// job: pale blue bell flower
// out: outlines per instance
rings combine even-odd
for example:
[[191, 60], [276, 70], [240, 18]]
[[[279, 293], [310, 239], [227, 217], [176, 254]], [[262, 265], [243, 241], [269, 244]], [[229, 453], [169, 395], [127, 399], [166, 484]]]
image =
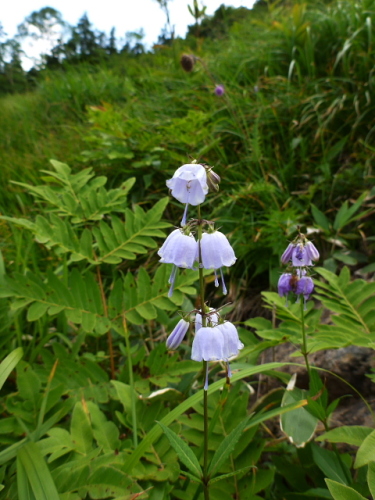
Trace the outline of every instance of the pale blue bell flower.
[[177, 274], [177, 267], [186, 268], [193, 268], [196, 257], [198, 247], [198, 243], [192, 234], [187, 235], [180, 229], [176, 229], [169, 235], [162, 246], [157, 253], [161, 257], [160, 262], [164, 263], [173, 264], [172, 271], [169, 280], [169, 284], [171, 285], [168, 296], [172, 296], [173, 292], [174, 284]]
[[198, 244], [191, 232], [189, 235], [184, 234], [181, 229], [176, 229], [169, 235], [162, 246], [157, 253], [161, 257], [160, 262], [173, 264], [178, 267], [185, 268], [192, 268], [196, 259]]
[[227, 321], [217, 326], [223, 334], [225, 342], [225, 350], [226, 360], [227, 360], [238, 355], [240, 350], [244, 347], [244, 344], [240, 341], [236, 327], [231, 322]]
[[[213, 232], [203, 233], [202, 237], [199, 243], [201, 250], [201, 266], [206, 269], [215, 269], [215, 286], [219, 286], [219, 282], [217, 278], [216, 270], [220, 270], [221, 280], [222, 278], [223, 293], [226, 294], [227, 290], [225, 284], [222, 267], [230, 267], [235, 263], [236, 259], [234, 251], [225, 235], [219, 231], [215, 231]], [[197, 261], [199, 258], [199, 248], [196, 259]]]
[[187, 331], [188, 331], [190, 323], [186, 321], [182, 318], [177, 324], [170, 335], [168, 337], [166, 343], [167, 348], [172, 349], [177, 349], [183, 340]]
[[172, 178], [166, 181], [167, 186], [171, 191], [172, 196], [182, 203], [186, 204], [182, 221], [180, 226], [185, 226], [187, 217], [188, 204], [196, 206], [202, 203], [205, 199], [208, 189], [206, 169], [201, 164], [185, 164], [176, 170]]
[[203, 327], [198, 330], [193, 341], [191, 359], [195, 361], [218, 361], [226, 359], [225, 350], [225, 341], [224, 336], [220, 329], [217, 327]]

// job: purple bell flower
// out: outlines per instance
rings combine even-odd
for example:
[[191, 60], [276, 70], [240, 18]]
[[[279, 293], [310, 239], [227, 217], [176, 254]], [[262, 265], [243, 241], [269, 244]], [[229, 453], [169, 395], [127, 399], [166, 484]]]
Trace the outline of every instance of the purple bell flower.
[[312, 264], [311, 259], [307, 250], [305, 246], [301, 243], [295, 245], [292, 255], [292, 264], [294, 267], [298, 267], [311, 266]]
[[320, 257], [320, 255], [318, 251], [312, 242], [308, 241], [305, 246], [305, 250], [309, 258], [314, 261], [318, 261]]
[[168, 337], [166, 343], [167, 348], [172, 349], [177, 349], [183, 340], [187, 331], [188, 331], [190, 323], [186, 321], [182, 318], [177, 324], [170, 335]]
[[199, 164], [185, 164], [176, 170], [172, 178], [166, 181], [167, 186], [171, 191], [172, 196], [182, 203], [186, 204], [182, 221], [181, 226], [186, 224], [188, 204], [195, 206], [201, 204], [205, 199], [206, 194], [208, 193], [207, 176], [205, 168]]
[[293, 292], [292, 281], [292, 274], [288, 273], [283, 273], [280, 277], [278, 283], [278, 292], [281, 297], [287, 296], [289, 292]]
[[303, 295], [305, 301], [309, 299], [311, 294], [314, 290], [314, 285], [313, 281], [310, 277], [306, 276], [303, 276], [297, 281], [295, 293], [298, 295]]
[[215, 361], [226, 360], [225, 340], [223, 334], [217, 326], [215, 327], [203, 327], [198, 330], [193, 341], [191, 359], [195, 361]]
[[192, 234], [188, 235], [184, 234], [181, 229], [176, 229], [169, 235], [162, 246], [157, 253], [161, 257], [160, 262], [165, 263], [173, 264], [172, 271], [169, 280], [169, 284], [171, 285], [168, 296], [172, 296], [173, 292], [174, 284], [177, 274], [177, 267], [186, 268], [192, 268], [197, 254], [198, 244]]
[[287, 248], [284, 252], [281, 257], [281, 263], [286, 265], [286, 263], [287, 265], [292, 258], [292, 257], [295, 246], [294, 244], [290, 243]]

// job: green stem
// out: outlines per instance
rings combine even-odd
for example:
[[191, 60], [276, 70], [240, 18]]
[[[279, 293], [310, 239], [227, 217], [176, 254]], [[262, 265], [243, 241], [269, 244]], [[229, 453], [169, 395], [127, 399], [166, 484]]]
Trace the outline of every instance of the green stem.
[[[208, 463], [208, 406], [208, 397], [207, 390], [204, 390], [203, 396], [204, 414], [204, 465], [203, 469], [204, 481], [207, 477]], [[203, 361], [203, 370], [204, 374], [206, 374], [207, 366], [208, 362], [207, 361]]]
[[301, 296], [300, 304], [301, 310], [301, 316], [302, 338], [302, 343], [303, 347], [301, 351], [305, 360], [306, 367], [309, 379], [309, 384], [311, 380], [311, 373], [310, 366], [308, 358], [307, 343], [305, 327], [304, 312], [304, 300]]
[[[208, 472], [208, 431], [209, 433], [208, 424], [208, 394], [206, 389], [203, 392], [204, 420], [204, 432], [203, 473], [203, 480], [204, 496], [205, 500], [209, 500], [209, 492], [207, 470]], [[203, 269], [201, 266], [202, 261], [201, 250], [202, 228], [202, 223], [200, 205], [198, 205], [198, 237], [199, 259], [199, 270], [200, 292], [202, 327], [206, 327], [205, 293]], [[203, 361], [203, 376], [205, 381], [208, 365], [208, 361]]]
[[131, 404], [132, 422], [133, 440], [134, 448], [137, 448], [138, 444], [137, 425], [136, 401], [135, 397], [136, 395], [134, 387], [133, 369], [132, 362], [131, 348], [130, 343], [129, 334], [126, 319], [124, 313], [122, 317], [123, 319], [123, 326], [125, 341], [127, 357], [129, 377], [129, 384], [131, 388]]

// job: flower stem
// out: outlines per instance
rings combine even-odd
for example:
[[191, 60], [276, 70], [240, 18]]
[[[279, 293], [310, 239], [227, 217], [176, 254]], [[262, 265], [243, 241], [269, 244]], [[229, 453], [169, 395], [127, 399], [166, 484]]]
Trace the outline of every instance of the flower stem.
[[[209, 492], [207, 472], [208, 470], [208, 402], [208, 394], [206, 389], [203, 392], [204, 420], [204, 430], [203, 473], [203, 480], [204, 496], [205, 500], [209, 500]], [[201, 250], [202, 228], [202, 223], [200, 205], [198, 205], [198, 237], [199, 259], [199, 270], [200, 292], [202, 327], [206, 326], [205, 293], [203, 269], [201, 266], [202, 261]], [[203, 361], [203, 375], [205, 381], [208, 368], [208, 361]]]
[[311, 373], [310, 366], [308, 358], [307, 343], [305, 327], [304, 308], [304, 301], [301, 297], [300, 303], [301, 311], [301, 317], [302, 339], [302, 347], [301, 351], [303, 356], [304, 357], [307, 371], [309, 380], [309, 384], [311, 380]]
[[125, 340], [129, 378], [129, 383], [131, 390], [131, 402], [132, 424], [133, 440], [134, 448], [137, 448], [138, 444], [137, 427], [137, 421], [136, 404], [134, 384], [133, 371], [132, 362], [131, 349], [128, 329], [125, 314], [122, 315], [123, 332]]

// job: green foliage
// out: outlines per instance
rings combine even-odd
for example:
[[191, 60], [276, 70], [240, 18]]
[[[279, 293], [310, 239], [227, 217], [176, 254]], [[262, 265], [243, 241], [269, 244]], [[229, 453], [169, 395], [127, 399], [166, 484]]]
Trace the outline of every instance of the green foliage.
[[[306, 330], [308, 337], [308, 352], [312, 353], [323, 349], [344, 347], [350, 345], [373, 347], [375, 328], [373, 309], [375, 298], [375, 285], [360, 278], [350, 282], [349, 268], [344, 267], [339, 276], [323, 268], [314, 268], [314, 270], [327, 281], [314, 280], [317, 290], [317, 297], [327, 311], [331, 311], [329, 319], [322, 320], [323, 309], [314, 309], [312, 303], [308, 303], [308, 311], [304, 314]], [[246, 321], [245, 325], [255, 327], [258, 335], [267, 340], [276, 340], [280, 342], [291, 341], [298, 344], [301, 342], [301, 315], [299, 305], [287, 305], [284, 299], [274, 292], [262, 292], [268, 308], [276, 308], [277, 317], [282, 321], [277, 329], [273, 329], [271, 322], [260, 318]]]
[[365, 500], [365, 498], [352, 488], [329, 479], [327, 479], [326, 482], [329, 489], [332, 495], [335, 500]]
[[[125, 47], [120, 55], [113, 40], [99, 39], [86, 17], [81, 19], [68, 44], [60, 44], [45, 62], [49, 69], [40, 72], [33, 93], [3, 97], [0, 102], [2, 180], [0, 240], [0, 345], [5, 359], [1, 365], [0, 488], [8, 500], [57, 497], [67, 500], [102, 498], [198, 499], [202, 461], [203, 391], [197, 391], [199, 365], [189, 359], [190, 331], [177, 354], [167, 350], [163, 341], [177, 320], [168, 316], [197, 307], [188, 297], [195, 295], [196, 271], [189, 270], [179, 275], [172, 298], [168, 296], [169, 265], [156, 266], [156, 250], [168, 229], [180, 215], [181, 207], [161, 197], [167, 177], [190, 156], [215, 165], [225, 196], [220, 193], [207, 197], [206, 205], [233, 242], [239, 264], [231, 273], [230, 301], [236, 294], [244, 297], [230, 312], [240, 322], [247, 318], [259, 291], [274, 286], [279, 276], [279, 257], [298, 225], [306, 225], [322, 255], [322, 267], [315, 268], [317, 308], [310, 299], [302, 319], [301, 308], [268, 291], [262, 293], [274, 319], [250, 318], [238, 332], [246, 346], [233, 364], [232, 387], [223, 384], [220, 364], [210, 364], [209, 409], [210, 492], [212, 500], [301, 498], [356, 499], [375, 496], [372, 428], [343, 425], [309, 441], [319, 419], [328, 430], [340, 399], [330, 402], [325, 388], [312, 369], [309, 391], [276, 389], [259, 398], [251, 397], [255, 375], [276, 376], [285, 384], [290, 376], [277, 372], [281, 364], [255, 365], [263, 350], [290, 341], [300, 352], [302, 320], [306, 328], [308, 353], [351, 345], [375, 347], [372, 220], [374, 191], [372, 179], [374, 115], [372, 94], [374, 2], [258, 2], [252, 11], [222, 7], [211, 17], [192, 27], [186, 40], [169, 40], [145, 54], [141, 45]], [[17, 47], [0, 48], [13, 51], [14, 59], [0, 70], [2, 82], [14, 77], [11, 91], [22, 86]], [[192, 72], [182, 73], [177, 54], [196, 52]], [[300, 448], [280, 439], [274, 423], [280, 417], [283, 429]], [[343, 443], [360, 449], [344, 453], [327, 443]], [[45, 170], [45, 157], [62, 158], [68, 163], [52, 161], [53, 171]], [[225, 94], [219, 98], [213, 93], [216, 84], [224, 84]], [[183, 468], [193, 465], [194, 471], [181, 471], [177, 456], [183, 457]], [[193, 4], [196, 21], [203, 17], [204, 11]], [[75, 65], [65, 64], [61, 72], [62, 53]], [[33, 17], [45, 29], [42, 13]], [[209, 287], [208, 302], [217, 301]]]

